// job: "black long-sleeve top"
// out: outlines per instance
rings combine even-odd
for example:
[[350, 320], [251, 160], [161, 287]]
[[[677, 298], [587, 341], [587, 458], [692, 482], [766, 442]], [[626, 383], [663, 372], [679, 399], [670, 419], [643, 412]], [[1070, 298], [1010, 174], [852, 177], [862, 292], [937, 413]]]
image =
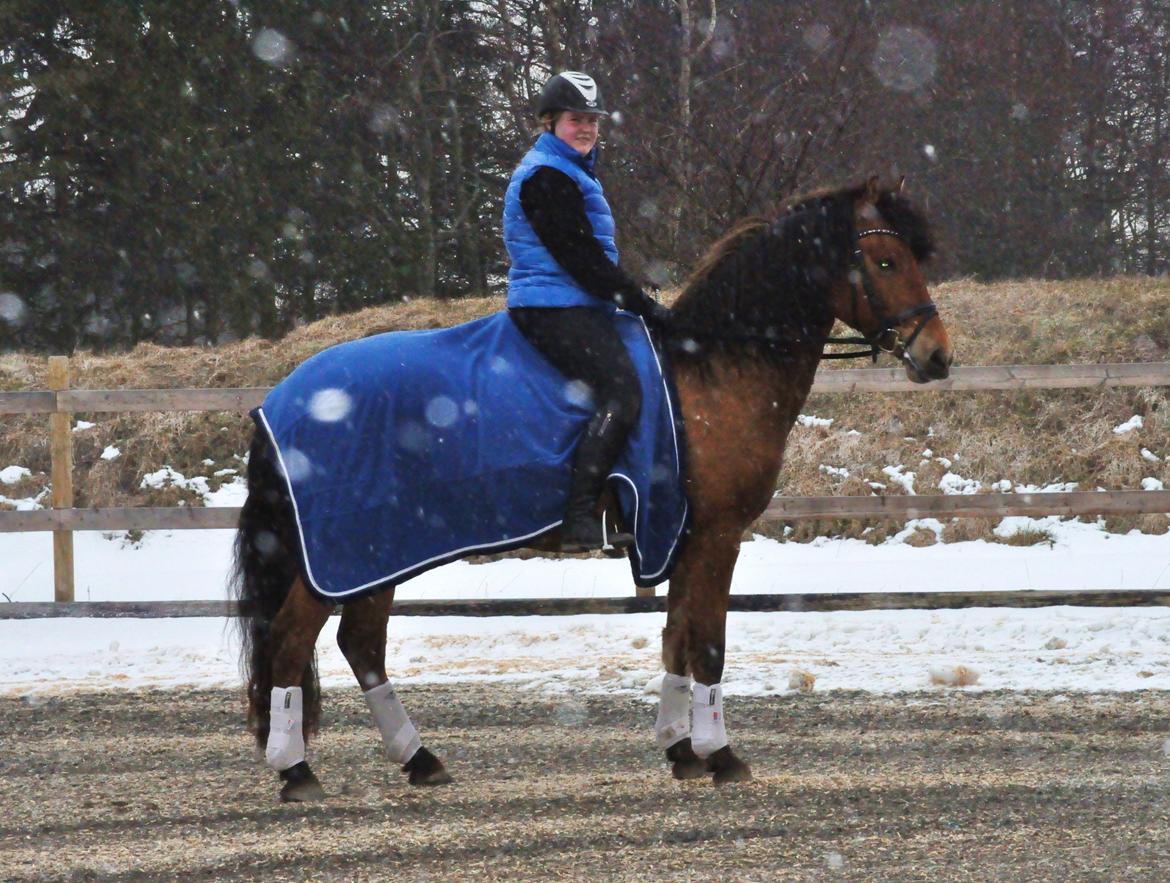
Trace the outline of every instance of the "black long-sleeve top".
[[644, 315], [653, 302], [636, 282], [609, 258], [594, 234], [586, 212], [584, 196], [572, 178], [555, 168], [544, 166], [535, 171], [521, 186], [519, 197], [521, 206], [538, 238], [553, 257], [586, 292], [603, 300], [612, 301], [620, 307]]

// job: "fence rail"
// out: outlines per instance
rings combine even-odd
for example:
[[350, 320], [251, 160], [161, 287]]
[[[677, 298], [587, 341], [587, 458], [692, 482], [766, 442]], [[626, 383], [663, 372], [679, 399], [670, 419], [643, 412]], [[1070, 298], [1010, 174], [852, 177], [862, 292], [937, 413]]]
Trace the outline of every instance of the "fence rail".
[[[1113, 491], [910, 496], [776, 497], [761, 516], [761, 521], [787, 521], [845, 519], [997, 518], [1008, 516], [1036, 516], [1127, 515], [1150, 513], [1170, 513], [1170, 491]], [[161, 507], [107, 508], [16, 511], [0, 511], [0, 532], [220, 529], [235, 529], [240, 509], [236, 507]]]
[[[869, 592], [730, 595], [728, 610], [742, 612], [833, 612], [840, 611], [964, 609], [978, 607], [1034, 608], [1055, 605], [1107, 607], [1170, 606], [1170, 590], [1120, 590], [1084, 591], [1019, 590], [1015, 591], [944, 592]], [[666, 597], [648, 596], [597, 598], [438, 600], [402, 599], [394, 602], [394, 616], [517, 616], [642, 613], [666, 611]], [[19, 602], [0, 605], [0, 619], [89, 618], [137, 618], [236, 617], [247, 611], [234, 601], [174, 601], [170, 602]]]
[[[1102, 363], [1079, 365], [1023, 365], [955, 367], [949, 379], [923, 384], [911, 383], [900, 368], [844, 369], [823, 369], [816, 374], [812, 394], [868, 392], [1020, 391], [1024, 390], [1156, 386], [1170, 385], [1170, 363]], [[61, 411], [81, 413], [164, 411], [224, 411], [245, 412], [260, 404], [270, 387], [246, 387], [240, 388], [138, 389], [126, 390], [78, 390], [0, 392], [0, 414], [49, 414]]]
[[[270, 388], [87, 390], [70, 388], [68, 358], [52, 357], [49, 361], [49, 391], [0, 392], [0, 414], [49, 414], [52, 460], [52, 510], [0, 511], [0, 532], [53, 531], [55, 601], [60, 610], [98, 610], [74, 604], [72, 533], [85, 530], [230, 529], [237, 523], [239, 508], [73, 508], [71, 415], [78, 413], [123, 413], [153, 411], [219, 411], [246, 412], [261, 403]], [[997, 518], [1012, 515], [1034, 516], [1127, 515], [1170, 512], [1170, 490], [936, 496], [816, 497], [780, 497], [773, 500], [762, 517], [768, 521], [821, 519]], [[901, 369], [831, 369], [818, 371], [812, 390], [814, 394], [883, 392], [1009, 391], [1170, 385], [1170, 363], [1111, 363], [1107, 364], [976, 366], [955, 368], [949, 379], [928, 384], [912, 384]], [[652, 600], [653, 589], [638, 592], [640, 600]]]

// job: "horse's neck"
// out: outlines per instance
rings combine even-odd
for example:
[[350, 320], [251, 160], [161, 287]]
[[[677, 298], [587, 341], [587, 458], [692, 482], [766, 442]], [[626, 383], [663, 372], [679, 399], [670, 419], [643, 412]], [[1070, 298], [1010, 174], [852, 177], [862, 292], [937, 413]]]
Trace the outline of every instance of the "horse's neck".
[[821, 357], [820, 347], [805, 346], [792, 348], [783, 360], [752, 359], [742, 356], [712, 355], [705, 364], [686, 364], [676, 375], [685, 414], [690, 402], [697, 413], [720, 414], [721, 422], [738, 422], [742, 433], [754, 434], [761, 430], [778, 430], [786, 436], [810, 392]]
[[809, 393], [820, 357], [819, 350], [794, 352], [792, 361], [773, 362], [715, 357], [701, 368], [695, 364], [680, 365], [676, 379], [686, 430], [689, 489], [696, 521], [744, 518], [742, 528], [762, 510], [772, 496], [787, 437]]
[[728, 389], [743, 401], [745, 416], [755, 425], [778, 434], [778, 443], [781, 447], [809, 395], [820, 359], [820, 352], [806, 349], [791, 354], [791, 359], [780, 363], [758, 363], [750, 369], [740, 369], [746, 378], [751, 378], [748, 383], [736, 382], [728, 377]]

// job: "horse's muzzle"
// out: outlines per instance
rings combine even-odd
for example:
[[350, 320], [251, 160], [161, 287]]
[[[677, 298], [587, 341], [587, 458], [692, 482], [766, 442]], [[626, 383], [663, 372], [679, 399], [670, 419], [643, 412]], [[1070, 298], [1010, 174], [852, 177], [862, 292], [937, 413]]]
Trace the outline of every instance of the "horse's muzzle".
[[944, 379], [949, 376], [950, 367], [953, 361], [953, 354], [949, 349], [939, 346], [932, 349], [924, 361], [918, 361], [908, 350], [901, 353], [908, 379], [916, 383], [926, 383], [931, 381]]

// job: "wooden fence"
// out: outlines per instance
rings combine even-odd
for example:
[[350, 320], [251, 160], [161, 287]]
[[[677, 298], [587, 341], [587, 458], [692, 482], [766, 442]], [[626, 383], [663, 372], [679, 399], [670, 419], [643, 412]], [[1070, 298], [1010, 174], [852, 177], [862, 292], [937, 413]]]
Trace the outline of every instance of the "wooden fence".
[[[54, 552], [54, 599], [60, 611], [73, 610], [75, 615], [96, 615], [97, 606], [74, 603], [73, 531], [83, 530], [123, 530], [235, 528], [239, 508], [73, 508], [72, 418], [75, 413], [166, 411], [221, 411], [246, 412], [260, 403], [269, 389], [78, 390], [70, 387], [68, 358], [55, 356], [49, 360], [49, 391], [0, 392], [0, 414], [49, 414], [51, 445], [52, 510], [0, 511], [0, 531], [52, 531]], [[1063, 516], [1170, 513], [1170, 490], [1012, 494], [846, 497], [776, 497], [762, 516], [764, 520], [957, 518], [1059, 515]], [[909, 383], [900, 368], [827, 370], [817, 373], [813, 393], [989, 391], [1154, 386], [1170, 386], [1170, 363], [1122, 363], [1114, 364], [957, 367], [949, 379], [928, 384]], [[45, 616], [45, 605], [0, 605], [0, 614]], [[1167, 603], [1170, 593], [1144, 593], [1147, 603]], [[824, 605], [831, 596], [808, 595], [803, 603]], [[914, 602], [889, 596], [892, 606], [915, 606]], [[177, 602], [169, 606], [181, 611], [184, 605], [198, 602]], [[143, 610], [143, 605], [119, 605], [123, 609]], [[653, 590], [638, 593], [648, 603]], [[972, 592], [963, 604], [970, 607]], [[9, 608], [27, 608], [24, 614]]]

